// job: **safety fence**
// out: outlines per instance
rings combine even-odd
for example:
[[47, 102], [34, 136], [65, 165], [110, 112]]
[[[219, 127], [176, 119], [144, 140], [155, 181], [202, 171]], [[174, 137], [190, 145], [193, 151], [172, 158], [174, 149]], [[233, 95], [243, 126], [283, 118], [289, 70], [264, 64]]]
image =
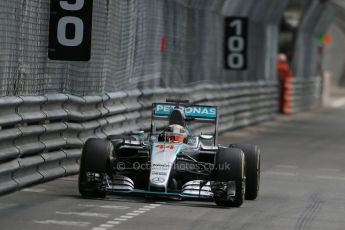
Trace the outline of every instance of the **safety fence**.
[[[43, 182], [59, 177], [78, 173], [78, 164], [83, 144], [90, 137], [104, 138], [109, 135], [127, 133], [136, 130], [148, 130], [150, 126], [151, 109], [152, 103], [162, 101], [166, 98], [188, 98], [193, 103], [210, 104], [220, 106], [220, 132], [271, 119], [277, 114], [278, 88], [277, 83], [262, 83], [247, 83], [216, 86], [212, 85], [205, 85], [187, 88], [157, 88], [153, 90], [143, 90], [121, 91], [114, 93], [109, 93], [102, 96], [91, 96], [79, 97], [62, 94], [53, 94], [37, 97], [0, 97], [0, 193], [4, 193], [22, 188], [29, 185]], [[202, 130], [203, 126], [194, 126], [194, 130]]]
[[[266, 0], [254, 1], [232, 0], [113, 0], [93, 0], [91, 60], [86, 62], [79, 61], [53, 60], [48, 58], [50, 15], [51, 2], [64, 2], [66, 1], [34, 0], [13, 0], [9, 1], [0, 1], [0, 96], [43, 95], [53, 93], [67, 93], [80, 96], [97, 95], [125, 89], [166, 87], [179, 87], [202, 82], [211, 82], [215, 84], [266, 81], [276, 80], [276, 64], [278, 32], [278, 25], [288, 0]], [[248, 17], [248, 52], [248, 69], [241, 71], [224, 69], [224, 30], [226, 17]], [[69, 1], [71, 5], [76, 1]]]

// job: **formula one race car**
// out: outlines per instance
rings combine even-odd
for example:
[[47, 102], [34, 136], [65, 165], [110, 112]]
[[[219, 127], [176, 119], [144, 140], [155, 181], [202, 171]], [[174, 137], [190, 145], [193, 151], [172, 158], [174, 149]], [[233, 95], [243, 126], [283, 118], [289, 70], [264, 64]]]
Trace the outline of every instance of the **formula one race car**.
[[[259, 189], [260, 171], [260, 151], [256, 145], [244, 144], [234, 144], [227, 146], [217, 145], [218, 108], [213, 106], [191, 105], [188, 101], [172, 100], [167, 100], [167, 103], [154, 103], [152, 108], [151, 131], [147, 136], [142, 130], [127, 136], [109, 136], [106, 140], [93, 138], [87, 140], [84, 146], [80, 163], [79, 184], [79, 191], [83, 196], [96, 197], [103, 197], [107, 194], [142, 194], [148, 196], [156, 196], [214, 200], [217, 205], [231, 207], [240, 207], [245, 199], [253, 200], [257, 198]], [[191, 123], [204, 122], [214, 126], [214, 134], [207, 134], [193, 135], [190, 129]], [[156, 125], [156, 122], [161, 122], [161, 125]]]

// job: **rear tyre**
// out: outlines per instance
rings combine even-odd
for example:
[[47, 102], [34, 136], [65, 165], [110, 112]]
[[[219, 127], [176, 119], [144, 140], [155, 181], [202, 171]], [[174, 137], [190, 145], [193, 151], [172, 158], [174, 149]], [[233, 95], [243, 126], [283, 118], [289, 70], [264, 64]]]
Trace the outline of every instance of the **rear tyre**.
[[247, 144], [233, 144], [229, 146], [231, 147], [229, 148], [234, 148], [241, 149], [244, 153], [245, 157], [246, 171], [246, 182], [245, 199], [248, 200], [255, 200], [257, 197], [259, 192], [260, 182], [260, 173], [261, 163], [260, 150], [257, 145]]
[[[239, 207], [243, 204], [244, 198], [244, 185], [245, 163], [244, 154], [241, 149], [229, 148], [219, 149], [216, 155], [215, 164], [214, 180], [216, 185], [220, 183], [225, 186], [220, 186], [214, 191], [215, 197], [214, 195], [215, 202], [218, 206], [229, 207]], [[228, 196], [231, 192], [231, 182], [234, 182], [235, 186], [235, 196]]]
[[112, 151], [112, 145], [110, 141], [105, 140], [101, 139], [92, 138], [87, 140], [85, 144], [83, 149], [80, 163], [80, 167], [78, 185], [79, 191], [82, 196], [91, 197], [104, 198], [106, 195], [105, 191], [101, 191], [100, 188], [103, 178], [106, 174], [107, 166], [107, 161]]

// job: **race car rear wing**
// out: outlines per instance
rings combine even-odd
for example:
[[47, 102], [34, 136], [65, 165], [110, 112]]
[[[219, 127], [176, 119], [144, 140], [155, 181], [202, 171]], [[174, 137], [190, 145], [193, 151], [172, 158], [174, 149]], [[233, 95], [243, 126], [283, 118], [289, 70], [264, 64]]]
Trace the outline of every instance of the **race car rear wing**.
[[[167, 100], [167, 103], [152, 103], [151, 133], [153, 133], [153, 120], [169, 120], [172, 112], [177, 109], [183, 112], [184, 117], [184, 121], [196, 122], [203, 123], [209, 123], [214, 125], [214, 145], [217, 145], [218, 127], [218, 110], [217, 106], [199, 105], [191, 105], [188, 101], [172, 100]], [[180, 123], [175, 123], [178, 124]]]
[[189, 120], [198, 122], [215, 123], [218, 119], [218, 109], [216, 106], [198, 105], [185, 105], [181, 104], [177, 105], [173, 103], [153, 103], [152, 109], [154, 110], [152, 112], [153, 118], [160, 119], [164, 119], [162, 120], [168, 119], [170, 115], [175, 108], [178, 108], [182, 110], [186, 118], [186, 120]]

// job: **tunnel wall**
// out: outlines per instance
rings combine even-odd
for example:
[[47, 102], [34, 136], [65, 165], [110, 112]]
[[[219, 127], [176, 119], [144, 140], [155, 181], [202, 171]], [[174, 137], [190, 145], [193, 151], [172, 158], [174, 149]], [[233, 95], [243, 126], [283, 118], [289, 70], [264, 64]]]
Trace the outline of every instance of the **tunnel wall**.
[[302, 16], [295, 41], [293, 65], [293, 78], [291, 103], [293, 112], [303, 111], [312, 108], [318, 107], [322, 102], [322, 98], [324, 83], [324, 73], [322, 67], [323, 62], [322, 58], [323, 44], [320, 43], [319, 38], [320, 37], [327, 32], [328, 28], [335, 17], [335, 10], [332, 4], [328, 1], [311, 0]]
[[343, 53], [344, 49], [345, 23], [345, 2], [341, 0], [331, 0], [332, 4], [335, 9], [336, 13], [336, 20], [333, 25], [330, 31], [329, 31], [332, 37], [332, 41], [330, 46], [326, 47], [324, 55], [324, 66], [325, 70], [330, 71], [332, 78], [332, 83], [333, 89], [336, 93], [342, 94], [342, 90], [338, 87], [345, 87], [345, 68], [343, 64], [344, 62], [343, 57], [344, 59]]
[[344, 68], [345, 59], [344, 55], [345, 51], [345, 27], [343, 28], [336, 23], [334, 23], [331, 27], [328, 33], [331, 37], [331, 43], [324, 48], [323, 67], [324, 71], [330, 72], [332, 77], [331, 81], [332, 85], [332, 88], [345, 87], [345, 66]]
[[321, 66], [322, 62], [320, 54], [318, 49], [321, 44], [319, 44], [318, 38], [322, 35], [327, 32], [328, 28], [335, 16], [335, 11], [331, 4], [326, 1], [322, 2], [317, 0], [313, 0], [308, 7], [303, 15], [302, 20], [298, 29], [298, 32], [296, 40], [294, 57], [293, 70], [295, 78], [313, 78], [322, 75], [321, 70]]

